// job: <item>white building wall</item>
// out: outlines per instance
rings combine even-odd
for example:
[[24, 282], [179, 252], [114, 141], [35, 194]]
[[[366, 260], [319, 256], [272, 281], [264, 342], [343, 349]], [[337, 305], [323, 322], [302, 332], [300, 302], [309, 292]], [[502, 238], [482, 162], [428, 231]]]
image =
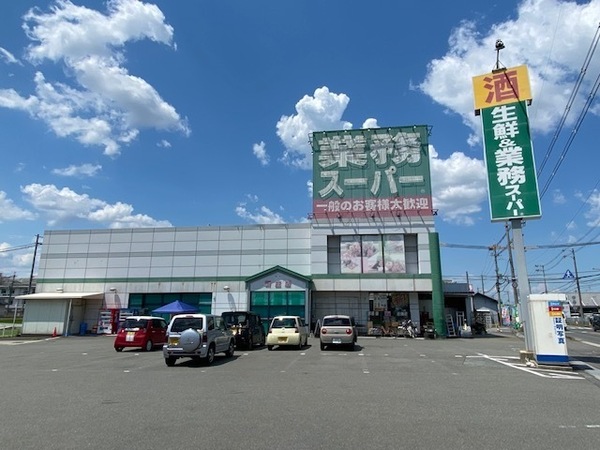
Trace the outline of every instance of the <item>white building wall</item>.
[[[124, 295], [130, 293], [217, 292], [220, 299], [223, 285], [230, 285], [230, 295], [234, 296], [236, 305], [247, 302], [244, 279], [278, 265], [306, 276], [310, 276], [310, 224], [286, 224], [281, 225], [257, 225], [226, 227], [161, 228], [116, 230], [75, 230], [46, 232], [42, 249], [38, 275], [37, 292], [53, 292], [59, 288], [65, 291], [90, 292], [108, 292], [111, 287]], [[232, 302], [227, 297], [227, 301], [218, 300], [216, 304], [219, 308]]]

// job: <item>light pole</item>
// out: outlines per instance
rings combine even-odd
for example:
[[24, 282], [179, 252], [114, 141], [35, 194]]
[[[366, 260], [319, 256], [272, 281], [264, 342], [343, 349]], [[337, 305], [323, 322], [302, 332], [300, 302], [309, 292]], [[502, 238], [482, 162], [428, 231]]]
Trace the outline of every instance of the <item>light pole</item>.
[[536, 269], [540, 267], [542, 272], [544, 284], [544, 293], [547, 293], [548, 291], [544, 265], [535, 265]]
[[578, 295], [580, 310], [580, 318], [583, 322], [584, 316], [584, 314], [582, 298], [579, 278], [577, 266], [574, 249], [572, 248], [571, 247], [572, 256], [574, 264], [575, 276], [576, 283]]

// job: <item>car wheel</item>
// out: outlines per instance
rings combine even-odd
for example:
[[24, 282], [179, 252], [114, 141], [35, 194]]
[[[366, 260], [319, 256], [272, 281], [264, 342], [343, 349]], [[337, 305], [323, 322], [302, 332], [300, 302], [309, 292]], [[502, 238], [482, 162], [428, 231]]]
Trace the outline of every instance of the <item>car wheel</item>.
[[354, 351], [355, 349], [355, 343], [353, 342], [348, 345], [349, 349], [349, 351]]
[[231, 340], [227, 351], [225, 353], [226, 356], [229, 357], [233, 357], [235, 349], [235, 345], [233, 340]]
[[208, 355], [204, 358], [204, 362], [207, 366], [211, 365], [214, 361], [215, 357], [215, 349], [214, 345], [211, 344], [208, 349], [207, 354]]
[[248, 338], [247, 346], [247, 350], [252, 350], [254, 346], [253, 337], [251, 333]]
[[176, 358], [174, 357], [168, 357], [164, 359], [167, 366], [171, 367], [175, 365]]
[[266, 337], [263, 333], [262, 336], [260, 343], [260, 346], [264, 346], [266, 343]]
[[144, 350], [148, 352], [152, 350], [154, 345], [153, 346], [153, 342], [150, 340], [148, 340], [145, 345], [145, 346]]
[[270, 351], [272, 351], [274, 346], [272, 345], [267, 345], [267, 349]]
[[320, 350], [323, 351], [324, 351], [326, 347], [324, 343], [321, 342], [320, 345]]
[[115, 347], [115, 350], [118, 352], [122, 352], [124, 347]]

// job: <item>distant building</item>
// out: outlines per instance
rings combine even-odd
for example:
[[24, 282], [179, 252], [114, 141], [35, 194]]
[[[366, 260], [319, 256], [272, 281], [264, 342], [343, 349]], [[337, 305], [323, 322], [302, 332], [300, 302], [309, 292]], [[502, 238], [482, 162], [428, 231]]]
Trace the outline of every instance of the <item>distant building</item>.
[[[15, 312], [15, 307], [18, 316], [22, 316], [24, 300], [14, 297], [25, 295], [29, 293], [29, 278], [17, 278], [14, 276], [6, 276], [0, 272], [0, 316], [13, 316]], [[35, 292], [35, 286], [33, 283], [32, 288], [32, 292]]]
[[584, 315], [590, 315], [594, 313], [600, 313], [600, 292], [581, 292], [581, 305], [579, 299], [579, 294], [575, 292], [566, 293], [566, 294], [571, 316], [578, 316], [580, 313], [580, 306], [583, 305]]

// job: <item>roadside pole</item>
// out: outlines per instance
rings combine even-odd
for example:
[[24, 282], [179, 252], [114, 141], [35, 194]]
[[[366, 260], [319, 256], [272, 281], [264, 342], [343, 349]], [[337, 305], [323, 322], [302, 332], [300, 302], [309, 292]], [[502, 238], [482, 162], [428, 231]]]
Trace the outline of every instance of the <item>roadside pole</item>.
[[518, 303], [520, 308], [519, 314], [523, 325], [525, 340], [525, 348], [527, 352], [533, 352], [533, 336], [531, 328], [531, 323], [529, 315], [529, 300], [528, 298], [530, 294], [526, 262], [524, 241], [522, 231], [522, 219], [510, 219], [513, 235], [514, 254], [517, 271], [517, 284], [519, 299]]

